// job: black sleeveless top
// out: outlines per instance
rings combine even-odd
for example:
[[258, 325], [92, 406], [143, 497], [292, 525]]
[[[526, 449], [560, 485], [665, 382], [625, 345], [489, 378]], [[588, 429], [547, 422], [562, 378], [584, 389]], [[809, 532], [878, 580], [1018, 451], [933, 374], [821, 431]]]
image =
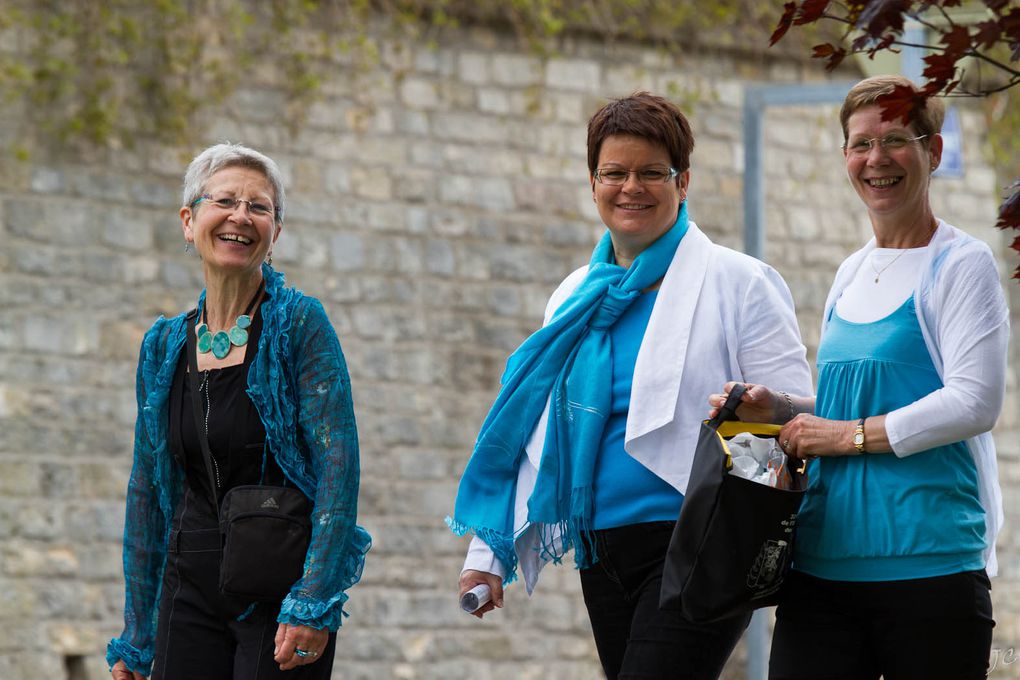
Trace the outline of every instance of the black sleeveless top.
[[193, 504], [198, 503], [199, 514], [215, 522], [217, 513], [210, 501], [213, 497], [199, 437], [208, 429], [208, 440], [218, 481], [217, 505], [227, 491], [236, 486], [264, 483], [283, 484], [284, 476], [265, 446], [265, 429], [260, 417], [247, 392], [247, 375], [255, 357], [262, 328], [262, 318], [257, 307], [249, 331], [249, 340], [244, 347], [245, 357], [242, 364], [200, 372], [200, 397], [202, 422], [196, 425], [193, 409], [186, 345], [181, 353], [172, 382], [169, 398], [168, 444], [177, 464], [184, 468], [187, 488]]

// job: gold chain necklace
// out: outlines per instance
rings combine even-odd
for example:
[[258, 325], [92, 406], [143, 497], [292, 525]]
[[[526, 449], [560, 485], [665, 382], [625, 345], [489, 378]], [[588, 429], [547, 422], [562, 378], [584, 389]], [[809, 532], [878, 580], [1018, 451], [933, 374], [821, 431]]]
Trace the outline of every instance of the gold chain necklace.
[[926, 236], [924, 240], [917, 246], [912, 246], [902, 249], [900, 253], [887, 264], [879, 270], [875, 265], [874, 257], [868, 258], [869, 263], [875, 274], [874, 283], [878, 285], [881, 274], [887, 270], [901, 257], [909, 250], [914, 248], [923, 247], [929, 243], [938, 226], [938, 222], [934, 221], [931, 230]]
[[870, 265], [875, 273], [874, 283], [878, 285], [880, 276], [883, 273], [893, 265], [902, 255], [906, 253], [908, 249], [903, 249], [900, 253], [881, 269], [875, 268], [874, 257], [869, 258]]

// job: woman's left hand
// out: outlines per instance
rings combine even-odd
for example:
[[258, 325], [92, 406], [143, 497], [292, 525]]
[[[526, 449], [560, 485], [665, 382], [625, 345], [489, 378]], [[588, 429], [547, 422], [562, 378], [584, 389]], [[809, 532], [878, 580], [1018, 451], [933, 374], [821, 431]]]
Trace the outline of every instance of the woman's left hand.
[[[306, 626], [284, 624], [280, 623], [275, 638], [274, 660], [280, 664], [280, 668], [284, 671], [313, 663], [320, 658], [327, 644], [329, 637], [329, 631], [325, 629], [320, 630]], [[301, 651], [304, 655], [297, 653]]]
[[859, 454], [853, 443], [853, 437], [856, 427], [856, 421], [829, 420], [802, 412], [782, 427], [779, 437], [780, 444], [787, 455], [801, 459], [810, 459], [821, 456], [838, 456]]

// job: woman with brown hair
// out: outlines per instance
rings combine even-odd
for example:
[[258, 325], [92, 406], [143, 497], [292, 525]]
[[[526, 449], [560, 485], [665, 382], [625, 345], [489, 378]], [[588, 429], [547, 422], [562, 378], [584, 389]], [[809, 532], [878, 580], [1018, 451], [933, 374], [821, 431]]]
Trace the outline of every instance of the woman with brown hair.
[[687, 216], [694, 139], [688, 121], [672, 102], [646, 92], [608, 103], [593, 115], [588, 126], [588, 167], [592, 196], [606, 229], [588, 264], [567, 277], [550, 298], [543, 327], [530, 336], [508, 360], [500, 392], [480, 432], [461, 482], [451, 526], [457, 534], [475, 533], [459, 583], [462, 594], [482, 583], [489, 586], [493, 600], [475, 613], [480, 617], [503, 603], [503, 589], [521, 569], [530, 594], [542, 567], [573, 549], [600, 659], [607, 678], [717, 678], [747, 623], [748, 615], [698, 626], [659, 608], [661, 576], [667, 548], [683, 500], [703, 411], [703, 399], [722, 379], [769, 379], [796, 393], [811, 384], [789, 291], [777, 272], [760, 261], [712, 243]]

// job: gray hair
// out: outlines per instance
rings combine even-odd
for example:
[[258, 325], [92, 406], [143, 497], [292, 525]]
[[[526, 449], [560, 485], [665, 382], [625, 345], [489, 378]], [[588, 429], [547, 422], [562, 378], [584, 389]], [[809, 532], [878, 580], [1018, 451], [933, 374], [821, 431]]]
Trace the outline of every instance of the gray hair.
[[215, 173], [229, 167], [243, 167], [261, 172], [271, 184], [276, 212], [275, 221], [282, 225], [285, 205], [285, 193], [282, 175], [276, 163], [268, 156], [240, 144], [225, 142], [208, 147], [192, 160], [185, 173], [182, 196], [183, 206], [189, 207], [202, 196], [206, 184]]

